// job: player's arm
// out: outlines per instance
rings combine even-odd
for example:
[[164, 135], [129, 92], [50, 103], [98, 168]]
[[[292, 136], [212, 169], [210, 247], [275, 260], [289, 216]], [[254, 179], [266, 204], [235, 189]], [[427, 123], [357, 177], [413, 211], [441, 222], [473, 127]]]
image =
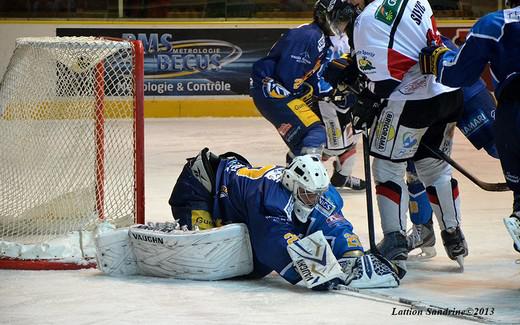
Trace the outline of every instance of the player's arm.
[[488, 61], [488, 56], [493, 40], [476, 36], [470, 34], [465, 43], [459, 50], [450, 50], [445, 47], [434, 46], [423, 48], [420, 55], [420, 66], [423, 74], [434, 74], [439, 82], [450, 87], [456, 87], [469, 86], [476, 82], [479, 78]]

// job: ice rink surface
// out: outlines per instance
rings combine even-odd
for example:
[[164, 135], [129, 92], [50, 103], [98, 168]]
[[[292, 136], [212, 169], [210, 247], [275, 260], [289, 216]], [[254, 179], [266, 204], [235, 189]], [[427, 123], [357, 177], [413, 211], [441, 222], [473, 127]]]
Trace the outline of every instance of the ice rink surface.
[[[313, 292], [301, 286], [291, 286], [274, 273], [261, 280], [230, 280], [214, 282], [202, 282], [144, 277], [115, 278], [107, 276], [96, 270], [66, 271], [22, 271], [0, 270], [0, 324], [274, 324], [453, 324], [472, 323], [474, 320], [440, 315], [429, 315], [428, 310], [423, 310], [422, 315], [408, 315], [413, 312], [405, 305], [368, 297], [364, 298], [347, 292]], [[399, 288], [377, 290], [379, 294], [410, 299], [447, 308], [451, 314], [467, 309], [482, 315], [480, 322], [491, 323], [520, 324], [520, 264], [515, 263], [520, 256], [512, 250], [512, 242], [501, 220], [511, 213], [512, 197], [511, 192], [501, 193], [484, 192], [455, 171], [460, 188], [463, 217], [462, 227], [469, 246], [469, 255], [465, 261], [465, 273], [457, 273], [457, 264], [446, 257], [436, 222], [437, 244], [437, 256], [426, 262], [409, 262], [407, 274]], [[273, 164], [284, 164], [286, 148], [273, 127], [261, 118], [218, 119], [214, 118], [147, 119], [145, 123], [146, 217], [148, 221], [170, 221], [171, 215], [167, 201], [176, 179], [187, 157], [193, 156], [205, 146], [217, 153], [232, 151], [242, 154], [254, 165]], [[457, 131], [452, 158], [482, 180], [489, 182], [503, 182], [499, 162], [476, 150]], [[355, 231], [367, 248], [368, 236], [364, 193], [346, 194], [344, 214], [353, 223]], [[353, 175], [363, 176], [361, 149], [358, 145], [358, 161]], [[382, 238], [376, 206], [376, 242]]]

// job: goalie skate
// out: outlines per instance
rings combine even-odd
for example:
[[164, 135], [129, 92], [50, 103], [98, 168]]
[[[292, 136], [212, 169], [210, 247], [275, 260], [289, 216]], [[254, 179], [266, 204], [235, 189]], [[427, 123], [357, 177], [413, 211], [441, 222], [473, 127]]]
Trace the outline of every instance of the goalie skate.
[[[435, 241], [435, 234], [433, 228], [433, 223], [431, 219], [427, 224], [414, 224], [407, 235], [407, 241], [409, 253], [408, 257], [408, 261], [422, 261], [430, 259], [436, 256]], [[413, 254], [409, 254], [416, 249], [420, 249], [420, 252]]]

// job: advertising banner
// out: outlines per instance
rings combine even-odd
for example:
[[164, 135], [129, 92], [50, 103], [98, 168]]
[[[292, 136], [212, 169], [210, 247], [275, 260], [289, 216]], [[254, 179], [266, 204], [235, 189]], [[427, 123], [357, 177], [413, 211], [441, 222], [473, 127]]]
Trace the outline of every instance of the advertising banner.
[[141, 40], [145, 50], [145, 96], [201, 96], [224, 95], [248, 95], [249, 79], [252, 64], [257, 60], [266, 55], [274, 43], [286, 29], [206, 29], [158, 29], [62, 28], [57, 28], [56, 36], [102, 36]]

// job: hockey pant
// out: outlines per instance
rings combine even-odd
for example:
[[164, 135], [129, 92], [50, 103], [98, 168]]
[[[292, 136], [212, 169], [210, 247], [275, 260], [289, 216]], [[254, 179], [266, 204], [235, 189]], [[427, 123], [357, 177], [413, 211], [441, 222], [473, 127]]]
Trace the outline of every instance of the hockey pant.
[[275, 127], [293, 155], [297, 156], [301, 155], [303, 151], [307, 153], [312, 152], [321, 153], [326, 143], [326, 138], [325, 129], [319, 118], [310, 106], [305, 103], [300, 96], [296, 96], [288, 93], [268, 91], [267, 85], [251, 87], [250, 93], [259, 112]]

